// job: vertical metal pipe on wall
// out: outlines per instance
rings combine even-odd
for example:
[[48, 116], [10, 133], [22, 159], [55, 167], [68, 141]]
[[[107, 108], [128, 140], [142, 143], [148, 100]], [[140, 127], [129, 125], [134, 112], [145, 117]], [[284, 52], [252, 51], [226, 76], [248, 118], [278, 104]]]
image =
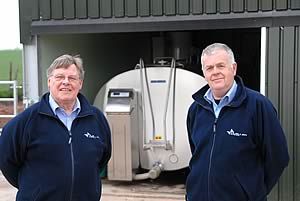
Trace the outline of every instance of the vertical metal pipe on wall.
[[265, 91], [266, 77], [265, 79], [266, 73], [266, 27], [262, 27], [261, 30], [261, 53], [260, 70], [260, 93], [264, 95], [265, 95]]
[[38, 94], [39, 85], [38, 74], [39, 76], [38, 69], [38, 59], [37, 40], [37, 36], [34, 36], [30, 44], [23, 45], [23, 75], [23, 103], [25, 107], [27, 107], [32, 104], [38, 101], [39, 99], [39, 92]]

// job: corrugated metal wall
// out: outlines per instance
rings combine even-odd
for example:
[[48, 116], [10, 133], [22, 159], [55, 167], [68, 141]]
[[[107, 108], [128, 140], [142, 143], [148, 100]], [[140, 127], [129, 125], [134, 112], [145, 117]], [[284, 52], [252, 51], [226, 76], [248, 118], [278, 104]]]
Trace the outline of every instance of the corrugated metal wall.
[[75, 19], [98, 18], [102, 17], [105, 18], [117, 17], [158, 16], [187, 15], [191, 14], [195, 15], [204, 14], [229, 13], [237, 13], [252, 12], [277, 10], [300, 9], [300, 0], [45, 0], [41, 1], [37, 0], [32, 0], [34, 6], [32, 8], [32, 20], [66, 19]]
[[[171, 26], [170, 30], [192, 29], [195, 27], [225, 28], [239, 28], [236, 26], [250, 27], [273, 26], [280, 26], [284, 23], [291, 23], [287, 26], [298, 25], [300, 20], [300, 0], [25, 0], [19, 0], [20, 12], [20, 20], [21, 42], [26, 44], [30, 41], [30, 37], [32, 33], [32, 22], [42, 22], [38, 24], [44, 29], [46, 23], [62, 24], [67, 23], [77, 26], [77, 24], [89, 24], [93, 19], [92, 28], [96, 23], [101, 24], [104, 20], [113, 19], [110, 23], [105, 22], [105, 25], [118, 21], [119, 24], [109, 30], [117, 29], [122, 24], [127, 24], [133, 20], [148, 22], [152, 22], [173, 21], [170, 23], [161, 25], [162, 27]], [[177, 28], [175, 22], [185, 22], [189, 20], [190, 20], [185, 27], [180, 24]], [[237, 20], [244, 18], [248, 19], [244, 21], [235, 21], [232, 23], [227, 22], [233, 19]], [[94, 30], [94, 32], [102, 32], [103, 26]], [[55, 29], [57, 31], [62, 28], [50, 27], [47, 31]], [[199, 21], [211, 20], [209, 22], [200, 23]], [[85, 32], [91, 33], [93, 28]], [[227, 20], [226, 23], [220, 22], [222, 20]], [[159, 31], [165, 31], [161, 27]], [[131, 26], [137, 26], [137, 23]], [[74, 32], [78, 31], [73, 28]], [[294, 18], [291, 20], [286, 18]]]
[[267, 48], [268, 52], [267, 56], [266, 89], [266, 94], [272, 101], [277, 108], [282, 125], [286, 133], [289, 149], [291, 159], [288, 167], [277, 186], [272, 193], [269, 200], [274, 201], [300, 201], [300, 135], [300, 88], [299, 84], [300, 74], [300, 35], [299, 26], [294, 27], [282, 27], [268, 28]]

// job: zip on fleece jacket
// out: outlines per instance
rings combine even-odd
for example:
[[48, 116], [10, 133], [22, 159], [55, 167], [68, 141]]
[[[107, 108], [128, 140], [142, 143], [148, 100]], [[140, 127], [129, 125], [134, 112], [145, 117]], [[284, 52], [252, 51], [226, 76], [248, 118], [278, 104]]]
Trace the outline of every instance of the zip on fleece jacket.
[[213, 140], [211, 149], [210, 154], [209, 161], [208, 176], [208, 198], [210, 201], [210, 176], [211, 168], [213, 153], [215, 144], [216, 132], [217, 118], [216, 118], [213, 125]]
[[71, 182], [70, 197], [70, 201], [72, 201], [73, 190], [74, 186], [73, 188], [74, 184], [74, 155], [73, 151], [72, 138], [72, 134], [70, 130], [69, 133], [69, 143], [70, 147], [71, 163]]
[[[72, 133], [70, 129], [69, 131], [68, 129], [61, 121], [56, 115], [55, 119], [67, 129], [65, 130], [68, 130], [68, 136], [69, 137], [68, 142], [70, 149], [71, 167], [71, 184], [69, 197], [69, 201], [72, 201], [73, 194], [74, 182], [74, 157], [72, 141]], [[42, 114], [49, 116], [50, 118], [54, 116], [49, 115], [45, 113]], [[73, 120], [73, 122], [75, 121], [77, 117]]]

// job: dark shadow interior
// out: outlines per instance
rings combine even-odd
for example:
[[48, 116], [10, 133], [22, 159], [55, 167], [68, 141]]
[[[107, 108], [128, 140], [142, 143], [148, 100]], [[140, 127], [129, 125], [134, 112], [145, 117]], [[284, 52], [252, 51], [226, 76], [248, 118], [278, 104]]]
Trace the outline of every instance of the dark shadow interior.
[[[205, 30], [189, 32], [176, 32], [174, 37], [171, 32], [161, 33], [167, 37], [167, 47], [165, 52], [167, 56], [172, 56], [176, 58], [176, 54], [183, 57], [179, 59], [187, 59], [187, 62], [185, 62], [185, 68], [191, 71], [202, 75], [200, 58], [202, 50], [208, 45], [212, 43], [219, 42], [227, 44], [233, 51], [235, 56], [236, 61], [238, 65], [238, 70], [237, 74], [243, 78], [245, 85], [255, 90], [259, 91], [260, 85], [260, 39], [261, 35], [260, 33], [260, 29], [232, 29], [228, 30]], [[182, 55], [178, 54], [181, 50]]]

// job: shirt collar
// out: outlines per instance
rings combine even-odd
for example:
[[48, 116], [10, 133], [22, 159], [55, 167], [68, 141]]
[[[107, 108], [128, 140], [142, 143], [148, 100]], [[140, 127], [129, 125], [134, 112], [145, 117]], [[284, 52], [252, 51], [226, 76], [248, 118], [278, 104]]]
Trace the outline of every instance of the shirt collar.
[[[237, 89], [237, 85], [235, 79], [232, 86], [230, 89], [220, 101], [221, 102], [226, 101], [228, 105], [233, 99], [236, 93]], [[209, 88], [204, 95], [204, 99], [210, 103], [215, 102], [213, 97], [211, 89]]]
[[[51, 108], [55, 115], [57, 115], [57, 109], [59, 109], [63, 110], [56, 102], [52, 96], [50, 92], [49, 97], [49, 103]], [[78, 115], [81, 109], [80, 102], [78, 98], [79, 97], [76, 97], [76, 101], [72, 112], [76, 111], [77, 113]]]

